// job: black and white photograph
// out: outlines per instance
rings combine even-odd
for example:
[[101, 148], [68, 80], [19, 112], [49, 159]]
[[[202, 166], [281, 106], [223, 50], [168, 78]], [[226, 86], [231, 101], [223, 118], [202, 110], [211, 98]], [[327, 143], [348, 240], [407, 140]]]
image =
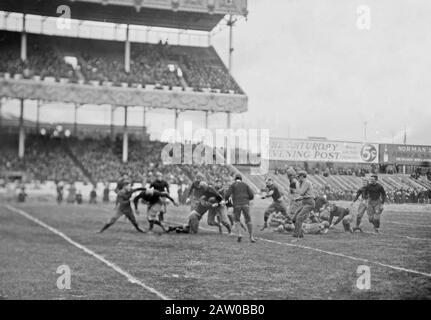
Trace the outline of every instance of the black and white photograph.
[[[431, 0], [0, 0], [0, 300], [128, 300], [157, 303], [155, 319], [205, 319], [249, 316], [260, 320], [289, 309], [289, 300], [431, 300]], [[279, 311], [267, 303], [283, 302]]]

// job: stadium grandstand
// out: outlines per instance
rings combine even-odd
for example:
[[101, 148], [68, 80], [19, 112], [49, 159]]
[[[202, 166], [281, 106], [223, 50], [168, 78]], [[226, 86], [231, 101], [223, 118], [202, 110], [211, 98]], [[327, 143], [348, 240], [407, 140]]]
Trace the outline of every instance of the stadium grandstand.
[[[0, 166], [3, 178], [9, 176], [41, 181], [85, 181], [91, 183], [115, 181], [120, 174], [127, 174], [135, 181], [142, 181], [156, 170], [169, 174], [172, 180], [189, 181], [197, 171], [193, 166], [180, 168], [160, 165], [160, 154], [163, 143], [149, 140], [146, 123], [146, 109], [169, 109], [174, 111], [176, 129], [179, 113], [188, 110], [205, 112], [207, 127], [209, 113], [224, 112], [227, 116], [226, 126], [230, 127], [232, 113], [247, 111], [247, 96], [231, 75], [232, 28], [236, 20], [247, 15], [247, 2], [243, 0], [202, 2], [161, 0], [148, 2], [127, 0], [83, 1], [5, 1], [0, 4], [2, 27], [0, 34], [0, 123], [2, 140], [7, 142], [2, 147]], [[47, 123], [40, 120], [40, 110], [44, 104], [67, 103], [75, 107], [74, 123]], [[111, 105], [111, 126], [78, 124], [77, 115], [80, 109], [92, 105]], [[230, 28], [229, 66], [225, 65], [211, 44], [212, 33], [224, 25]], [[140, 108], [144, 113], [144, 122], [141, 128], [128, 126], [128, 108]], [[28, 102], [37, 103], [37, 120], [32, 122], [23, 116]], [[2, 106], [12, 101], [19, 101], [19, 116], [2, 113]], [[114, 109], [124, 109], [124, 127], [114, 126]], [[222, 175], [228, 169], [208, 167], [204, 173], [208, 178]], [[98, 29], [101, 33], [89, 34], [84, 31]], [[107, 37], [103, 36], [109, 28], [112, 34]], [[91, 28], [84, 27], [91, 23]]]
[[[34, 1], [1, 1], [2, 32], [0, 31], [0, 120], [1, 140], [0, 171], [4, 180], [14, 177], [21, 177], [26, 180], [75, 182], [82, 181], [91, 184], [114, 182], [124, 173], [140, 184], [151, 179], [158, 170], [164, 173], [170, 183], [188, 187], [196, 174], [201, 171], [211, 182], [219, 178], [229, 182], [234, 173], [241, 172], [257, 192], [263, 188], [265, 176], [251, 174], [251, 166], [213, 165], [202, 166], [184, 165], [163, 165], [160, 155], [165, 142], [149, 140], [145, 113], [149, 108], [173, 110], [177, 129], [179, 113], [183, 111], [201, 111], [205, 113], [205, 126], [208, 127], [208, 114], [217, 112], [227, 114], [226, 128], [231, 127], [231, 114], [247, 111], [247, 96], [231, 74], [232, 56], [232, 28], [236, 20], [247, 16], [247, 0], [215, 1], [159, 0], [150, 2], [126, 0]], [[306, 170], [319, 193], [333, 200], [351, 200], [360, 186], [362, 177], [372, 172], [381, 174], [380, 180], [386, 189], [392, 202], [427, 202], [430, 198], [431, 180], [429, 147], [425, 147], [426, 161], [415, 163], [416, 156], [412, 153], [410, 159], [385, 161], [386, 154], [377, 154], [371, 163], [359, 158], [355, 160], [330, 162], [325, 159], [270, 158], [270, 173], [281, 187], [288, 188], [289, 183], [284, 171], [289, 167]], [[114, 126], [112, 111], [110, 125], [79, 124], [77, 120], [79, 109], [91, 105], [101, 106], [108, 104], [114, 109], [124, 109], [124, 126]], [[47, 123], [40, 120], [39, 110], [45, 103], [61, 103], [73, 104], [75, 112], [74, 122]], [[222, 26], [229, 27], [229, 64], [225, 65], [211, 43], [212, 34]], [[141, 108], [144, 115], [143, 127], [128, 125], [128, 108]], [[111, 36], [105, 36], [101, 25], [101, 33], [87, 34], [83, 25], [93, 22], [104, 23], [111, 26]], [[27, 101], [37, 102], [37, 121], [30, 121], [23, 116]], [[3, 113], [1, 106], [18, 99], [20, 107], [19, 116]], [[372, 143], [377, 153], [388, 148]], [[57, 28], [63, 24], [71, 23], [71, 28]], [[68, 12], [63, 4], [69, 9], [70, 18], [62, 18]], [[156, 28], [163, 28], [158, 38]]]

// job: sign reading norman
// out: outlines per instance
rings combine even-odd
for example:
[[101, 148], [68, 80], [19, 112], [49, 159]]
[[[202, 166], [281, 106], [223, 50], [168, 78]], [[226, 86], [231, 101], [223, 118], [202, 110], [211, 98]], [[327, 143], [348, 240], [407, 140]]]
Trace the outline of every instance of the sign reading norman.
[[323, 140], [297, 139], [270, 138], [269, 157], [270, 160], [299, 161], [326, 162], [351, 163], [378, 163], [379, 148], [378, 144], [353, 142], [346, 142]]
[[426, 166], [431, 166], [431, 146], [417, 145], [411, 145], [389, 144], [381, 144], [380, 147], [380, 162], [387, 164], [413, 165]]

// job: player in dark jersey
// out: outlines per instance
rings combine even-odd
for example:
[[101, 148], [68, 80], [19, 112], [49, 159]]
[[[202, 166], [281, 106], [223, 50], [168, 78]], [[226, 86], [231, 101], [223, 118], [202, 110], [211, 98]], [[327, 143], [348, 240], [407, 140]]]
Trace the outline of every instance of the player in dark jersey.
[[61, 182], [57, 182], [56, 184], [57, 198], [57, 203], [60, 205], [63, 201], [63, 193], [64, 187], [62, 183]]
[[382, 185], [377, 182], [378, 178], [376, 174], [370, 176], [370, 181], [365, 190], [368, 196], [367, 212], [369, 219], [370, 223], [372, 223], [374, 227], [374, 231], [377, 233], [379, 232], [380, 224], [380, 217], [383, 211], [383, 207], [386, 200], [386, 193]]
[[[231, 230], [231, 226], [228, 219], [227, 215], [227, 211], [224, 199], [215, 189], [211, 187], [204, 181], [200, 182], [200, 187], [203, 191], [203, 195], [208, 201], [211, 205], [208, 211], [207, 224], [210, 226], [217, 226], [219, 230], [219, 233], [222, 233], [222, 225], [227, 229], [230, 234]], [[218, 218], [218, 221], [215, 219]]]
[[116, 202], [117, 204], [116, 211], [115, 215], [111, 218], [109, 222], [105, 224], [99, 232], [102, 233], [116, 222], [121, 216], [125, 215], [126, 217], [132, 224], [138, 232], [144, 233], [144, 231], [139, 227], [131, 207], [130, 200], [134, 192], [143, 191], [146, 189], [144, 188], [140, 188], [132, 189], [129, 181], [123, 180], [121, 188], [117, 194], [117, 198]]
[[[163, 181], [163, 176], [161, 172], [157, 172], [156, 175], [156, 180], [155, 180], [151, 183], [150, 188], [152, 188], [160, 192], [165, 192], [168, 194], [170, 194], [169, 188], [169, 184], [164, 180]], [[164, 215], [167, 211], [166, 206], [167, 208], [167, 204], [165, 200], [166, 198], [162, 198], [162, 200], [161, 200], [163, 204], [159, 216], [160, 221], [164, 222]]]
[[124, 185], [124, 183], [129, 181], [128, 177], [125, 173], [117, 182], [117, 185], [114, 191], [116, 192], [114, 193], [118, 193], [121, 189], [122, 191], [122, 189]]
[[357, 231], [363, 232], [360, 226], [362, 218], [367, 209], [367, 203], [368, 197], [367, 190], [368, 182], [364, 177], [363, 182], [363, 186], [358, 190], [356, 195], [351, 205], [351, 206], [360, 198], [361, 198], [358, 209], [358, 214], [356, 220], [356, 225], [353, 229], [354, 232]]
[[[331, 203], [328, 207], [328, 210], [330, 214], [329, 220], [330, 228], [332, 228], [339, 223], [342, 222], [345, 231], [353, 233], [353, 230], [351, 226], [352, 220], [352, 214], [351, 216], [350, 211], [348, 208], [344, 208]], [[337, 220], [335, 222], [333, 221], [336, 216]]]
[[196, 208], [191, 212], [188, 218], [188, 223], [180, 226], [170, 226], [167, 230], [167, 232], [185, 233], [190, 234], [197, 234], [199, 230], [199, 224], [204, 214], [208, 211], [211, 206], [206, 197], [202, 196], [196, 204]]
[[186, 201], [186, 203], [190, 203], [191, 205], [191, 209], [192, 211], [196, 208], [199, 203], [204, 191], [204, 187], [203, 189], [200, 184], [205, 178], [202, 173], [198, 173], [196, 176], [195, 180], [192, 184], [189, 190], [188, 197]]
[[261, 198], [264, 199], [272, 197], [273, 201], [270, 205], [265, 211], [264, 216], [264, 224], [261, 230], [262, 231], [268, 227], [267, 220], [271, 213], [276, 212], [280, 212], [285, 216], [287, 217], [287, 208], [282, 195], [278, 188], [273, 182], [272, 178], [267, 178], [266, 181], [266, 194]]
[[144, 201], [147, 205], [147, 218], [149, 225], [149, 231], [153, 230], [154, 225], [157, 225], [161, 227], [163, 231], [167, 231], [160, 220], [160, 216], [161, 208], [163, 204], [163, 198], [167, 198], [171, 201], [177, 206], [177, 203], [170, 197], [168, 193], [159, 191], [154, 189], [144, 189], [140, 194], [133, 199], [134, 207], [137, 212], [139, 200]]
[[[235, 222], [233, 210], [228, 210], [233, 207], [233, 201], [231, 196], [227, 197], [227, 193], [229, 189], [229, 186], [225, 186], [223, 185], [223, 181], [221, 179], [217, 179], [214, 186], [215, 190], [225, 199], [226, 207], [227, 217], [229, 220], [231, 229]], [[247, 230], [245, 226], [241, 221], [240, 224], [244, 231], [248, 231]], [[217, 216], [216, 219], [220, 224], [221, 222], [220, 216]]]
[[326, 205], [328, 205], [328, 201], [327, 201], [326, 197], [321, 196], [317, 196], [315, 199], [315, 207], [314, 211], [317, 213], [321, 211], [325, 208]]

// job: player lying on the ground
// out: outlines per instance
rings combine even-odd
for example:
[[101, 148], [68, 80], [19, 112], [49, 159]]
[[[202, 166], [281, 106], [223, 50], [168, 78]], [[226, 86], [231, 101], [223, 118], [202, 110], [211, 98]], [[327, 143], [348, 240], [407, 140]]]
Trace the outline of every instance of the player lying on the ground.
[[140, 188], [132, 189], [129, 181], [123, 181], [120, 189], [117, 194], [117, 198], [116, 202], [117, 204], [116, 211], [115, 215], [111, 218], [109, 222], [105, 224], [99, 232], [102, 233], [116, 222], [121, 216], [125, 215], [135, 228], [139, 232], [144, 233], [144, 231], [139, 227], [133, 212], [131, 205], [130, 200], [133, 194], [133, 193], [147, 190], [144, 188]]
[[171, 198], [168, 193], [152, 189], [144, 189], [140, 194], [133, 199], [134, 206], [137, 213], [138, 211], [138, 204], [140, 199], [147, 204], [147, 218], [149, 225], [149, 231], [153, 230], [154, 225], [158, 225], [163, 231], [167, 231], [166, 230], [160, 218], [160, 214], [162, 210], [162, 207], [164, 203], [163, 199], [165, 198], [170, 200], [175, 206], [178, 206], [174, 199]]
[[[272, 213], [268, 219], [268, 226], [273, 227], [274, 231], [281, 232], [291, 232], [295, 230], [295, 226], [291, 219], [284, 217], [282, 213]], [[323, 234], [327, 232], [329, 225], [329, 221], [322, 221], [312, 220], [309, 218], [304, 221], [301, 227], [304, 234]]]
[[[334, 226], [341, 222], [342, 222], [344, 229], [345, 232], [349, 232], [353, 233], [353, 228], [352, 230], [351, 224], [353, 219], [349, 209], [338, 206], [334, 204], [330, 204], [328, 207], [328, 210], [330, 214], [329, 219], [330, 228], [332, 229]], [[333, 221], [336, 216], [337, 220]]]
[[180, 226], [169, 226], [166, 232], [172, 232], [174, 231], [178, 233], [184, 233], [197, 234], [199, 230], [199, 225], [200, 221], [205, 213], [207, 212], [211, 205], [207, 200], [205, 196], [201, 196], [198, 202], [195, 202], [195, 208], [190, 214], [188, 218], [188, 223]]

